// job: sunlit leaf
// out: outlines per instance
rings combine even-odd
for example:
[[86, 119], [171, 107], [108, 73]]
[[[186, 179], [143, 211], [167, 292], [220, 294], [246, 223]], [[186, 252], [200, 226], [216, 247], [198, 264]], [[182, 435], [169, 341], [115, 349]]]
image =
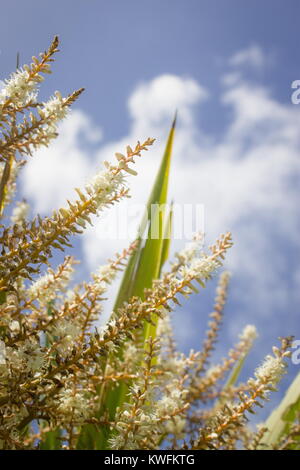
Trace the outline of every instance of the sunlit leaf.
[[264, 436], [262, 440], [263, 445], [262, 448], [266, 447], [271, 448], [277, 444], [281, 437], [288, 432], [292, 424], [294, 423], [297, 416], [300, 412], [300, 372], [294, 380], [288, 389], [284, 397], [278, 407], [274, 409], [266, 421], [264, 425], [269, 430]]

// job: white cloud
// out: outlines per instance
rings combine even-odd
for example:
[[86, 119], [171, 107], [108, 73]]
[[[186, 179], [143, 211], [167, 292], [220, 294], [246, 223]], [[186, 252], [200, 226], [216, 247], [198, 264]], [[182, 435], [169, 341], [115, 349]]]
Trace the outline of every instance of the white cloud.
[[[194, 111], [208, 95], [201, 85], [191, 78], [183, 78], [171, 75], [162, 75], [149, 82], [139, 85], [128, 100], [131, 123], [129, 135], [116, 142], [110, 142], [99, 147], [93, 158], [98, 162], [111, 158], [115, 151], [122, 151], [128, 143], [132, 144], [149, 136], [157, 137], [157, 144], [137, 164], [139, 175], [131, 179], [133, 202], [146, 200], [161, 158], [169, 126], [175, 109], [179, 110], [179, 120], [173, 156], [170, 195], [178, 203], [205, 203], [205, 226], [209, 242], [221, 232], [232, 230], [235, 244], [228, 259], [228, 265], [239, 280], [239, 291], [232, 294], [237, 297], [244, 296], [240, 307], [247, 310], [247, 322], [255, 322], [255, 317], [271, 314], [274, 308], [285, 308], [288, 302], [289, 288], [281, 279], [289, 272], [288, 259], [284, 247], [289, 246], [299, 249], [298, 233], [299, 227], [298, 198], [300, 173], [299, 166], [299, 113], [295, 106], [282, 104], [271, 97], [267, 89], [248, 84], [237, 75], [234, 80], [228, 82], [222, 93], [220, 110], [225, 106], [231, 109], [232, 121], [221, 137], [206, 135], [198, 130]], [[36, 210], [46, 211], [61, 203], [73, 187], [85, 179], [89, 173], [90, 160], [85, 149], [80, 146], [80, 133], [91, 139], [90, 127], [94, 127], [86, 115], [77, 111], [64, 124], [61, 130], [62, 135], [50, 149], [45, 149], [32, 159], [25, 170], [23, 181], [25, 194], [33, 201]], [[85, 259], [91, 269], [127, 244], [125, 240], [104, 240], [96, 235], [109, 223], [98, 221], [95, 228], [88, 230], [82, 240]], [[258, 66], [263, 59], [257, 49], [250, 48], [247, 60]], [[243, 64], [247, 56], [245, 52], [237, 54], [232, 62], [237, 66]], [[299, 272], [293, 277], [299, 281]]]
[[133, 120], [133, 127], [135, 132], [144, 127], [148, 128], [149, 124], [157, 127], [167, 119], [171, 118], [177, 108], [180, 110], [180, 121], [186, 125], [192, 124], [192, 115], [191, 110], [194, 105], [207, 97], [207, 91], [194, 80], [189, 78], [183, 78], [173, 75], [166, 74], [158, 77], [149, 82], [140, 84], [129, 99], [128, 104], [129, 110]]
[[247, 66], [251, 66], [255, 68], [260, 69], [264, 66], [266, 62], [266, 58], [261, 48], [257, 45], [252, 45], [245, 49], [239, 51], [232, 56], [229, 61], [230, 66], [239, 67], [246, 65]]
[[43, 214], [48, 213], [53, 209], [65, 205], [65, 199], [74, 197], [74, 187], [81, 186], [91, 171], [92, 164], [88, 153], [85, 149], [84, 142], [94, 143], [100, 140], [102, 135], [100, 129], [94, 126], [88, 116], [80, 111], [76, 110], [71, 112], [69, 117], [65, 121], [61, 123], [59, 130], [59, 136], [49, 147], [38, 150], [34, 156], [25, 167], [22, 173], [22, 188], [24, 197], [29, 199], [32, 203], [34, 212], [38, 212]]

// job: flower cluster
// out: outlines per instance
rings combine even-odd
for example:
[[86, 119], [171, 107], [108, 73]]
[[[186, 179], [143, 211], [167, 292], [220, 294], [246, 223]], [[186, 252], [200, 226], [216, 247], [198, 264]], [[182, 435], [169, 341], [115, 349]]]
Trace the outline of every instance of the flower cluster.
[[[38, 83], [42, 81], [43, 77], [40, 75], [31, 75], [31, 71], [29, 66], [25, 65], [22, 69], [17, 70], [17, 72], [13, 73], [10, 79], [6, 80], [4, 87], [0, 91], [0, 106], [8, 102], [13, 103], [16, 107], [20, 108], [26, 106], [30, 102], [35, 101], [37, 95], [36, 90]], [[45, 70], [49, 71], [49, 65]]]
[[25, 201], [22, 201], [18, 202], [13, 210], [11, 218], [11, 222], [14, 224], [21, 225], [25, 221], [27, 216], [29, 212], [29, 206]]

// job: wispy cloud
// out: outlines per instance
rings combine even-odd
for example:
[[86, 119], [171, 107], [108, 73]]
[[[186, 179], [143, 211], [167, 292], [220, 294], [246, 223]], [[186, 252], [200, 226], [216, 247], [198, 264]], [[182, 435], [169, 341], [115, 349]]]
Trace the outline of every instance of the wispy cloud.
[[238, 67], [245, 66], [250, 66], [259, 69], [263, 68], [266, 63], [267, 59], [263, 51], [259, 46], [254, 44], [244, 49], [237, 52], [230, 58], [229, 63], [231, 66]]

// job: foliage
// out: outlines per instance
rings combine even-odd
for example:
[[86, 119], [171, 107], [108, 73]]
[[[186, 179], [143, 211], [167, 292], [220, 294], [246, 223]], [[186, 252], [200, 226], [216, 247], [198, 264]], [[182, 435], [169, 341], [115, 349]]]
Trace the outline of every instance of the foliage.
[[[286, 370], [286, 359], [289, 355], [290, 339], [283, 339], [246, 383], [237, 384], [239, 373], [256, 337], [255, 327], [248, 325], [241, 334], [238, 342], [218, 365], [209, 367], [222, 320], [230, 276], [227, 272], [221, 272], [215, 303], [202, 349], [198, 352], [192, 351], [187, 355], [177, 351], [172, 332], [171, 313], [181, 296], [188, 298], [206, 285], [221, 267], [226, 253], [232, 246], [231, 233], [224, 234], [206, 251], [202, 251], [203, 237], [198, 236], [178, 253], [168, 269], [163, 269], [168, 256], [172, 214], [163, 210], [155, 220], [159, 225], [159, 238], [143, 237], [144, 233], [151, 232], [153, 221], [149, 214], [152, 204], [166, 204], [175, 121], [171, 129], [164, 156], [136, 239], [130, 246], [92, 274], [91, 280], [69, 287], [76, 262], [70, 255], [56, 268], [50, 267], [50, 258], [55, 250], [66, 250], [72, 236], [82, 233], [93, 217], [128, 195], [127, 176], [137, 174], [132, 167], [136, 158], [154, 144], [153, 138], [115, 154], [115, 163], [104, 162], [104, 167], [82, 189], [76, 188], [77, 198], [45, 218], [37, 216], [31, 221], [27, 220], [28, 207], [25, 202], [17, 202], [9, 220], [4, 210], [13, 199], [16, 188], [16, 177], [29, 156], [42, 145], [48, 146], [57, 135], [57, 125], [83, 90], [76, 91], [64, 99], [58, 92], [45, 103], [37, 102], [37, 92], [44, 75], [51, 72], [50, 65], [58, 48], [58, 38], [54, 38], [50, 48], [30, 65], [17, 70], [6, 82], [0, 93], [0, 157], [1, 165], [0, 204], [3, 221], [1, 226], [0, 335], [0, 446], [4, 449], [88, 449], [156, 449], [160, 447], [179, 449], [218, 449], [297, 448], [298, 426], [293, 424], [299, 408], [298, 387], [289, 392], [283, 410], [289, 406], [289, 426], [281, 426], [275, 440], [268, 435], [275, 430], [262, 428], [252, 432], [247, 425], [247, 413], [263, 403], [274, 389]], [[113, 312], [104, 326], [97, 326], [107, 288], [124, 267], [125, 271]], [[271, 419], [265, 425], [277, 426], [277, 420]]]

